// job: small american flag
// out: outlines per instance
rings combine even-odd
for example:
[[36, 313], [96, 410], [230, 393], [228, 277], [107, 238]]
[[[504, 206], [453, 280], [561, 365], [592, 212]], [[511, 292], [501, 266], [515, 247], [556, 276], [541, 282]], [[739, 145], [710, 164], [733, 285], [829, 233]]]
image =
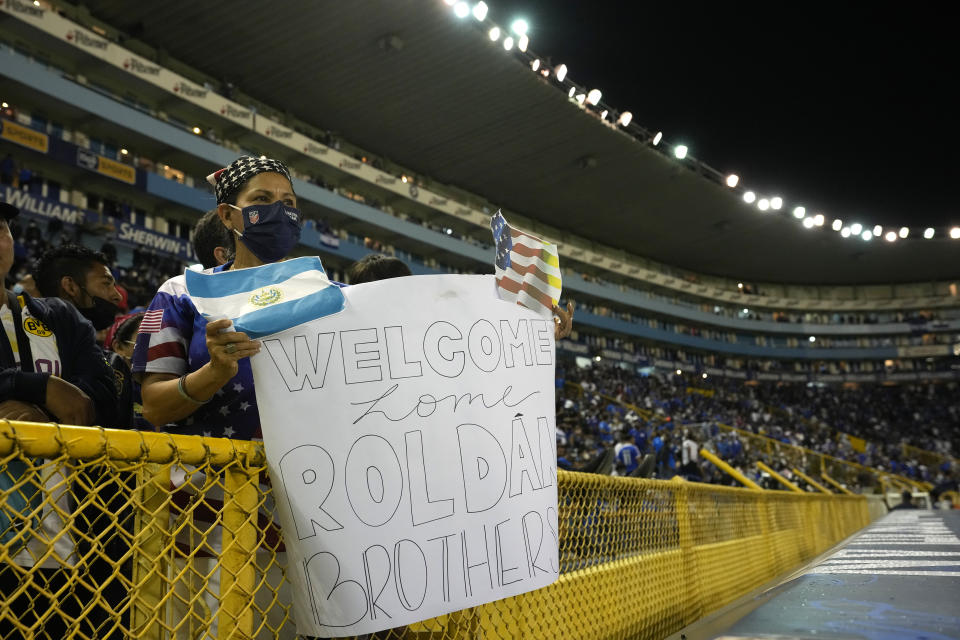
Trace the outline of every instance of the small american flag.
[[150, 334], [159, 332], [162, 327], [162, 322], [164, 310], [162, 309], [154, 309], [145, 313], [139, 327], [138, 334]]
[[499, 210], [491, 219], [491, 227], [494, 237], [496, 252], [495, 264], [498, 293], [501, 299], [521, 305], [546, 316], [553, 316], [553, 306], [557, 304], [561, 294], [562, 285], [557, 246], [509, 226]]

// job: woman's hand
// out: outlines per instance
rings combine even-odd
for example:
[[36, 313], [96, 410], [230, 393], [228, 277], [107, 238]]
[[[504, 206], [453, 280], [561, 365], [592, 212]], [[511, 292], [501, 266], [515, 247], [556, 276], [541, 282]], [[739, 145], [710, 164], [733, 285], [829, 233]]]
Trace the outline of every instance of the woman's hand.
[[553, 309], [555, 321], [555, 340], [559, 340], [568, 337], [572, 331], [572, 322], [575, 308], [572, 301], [568, 303], [565, 311], [555, 304]]
[[238, 361], [243, 358], [253, 356], [261, 350], [261, 342], [250, 339], [245, 333], [233, 331], [223, 331], [231, 327], [231, 321], [227, 319], [220, 319], [207, 324], [206, 331], [206, 344], [210, 359], [210, 367], [221, 376], [224, 380], [228, 380], [236, 375], [238, 371]]

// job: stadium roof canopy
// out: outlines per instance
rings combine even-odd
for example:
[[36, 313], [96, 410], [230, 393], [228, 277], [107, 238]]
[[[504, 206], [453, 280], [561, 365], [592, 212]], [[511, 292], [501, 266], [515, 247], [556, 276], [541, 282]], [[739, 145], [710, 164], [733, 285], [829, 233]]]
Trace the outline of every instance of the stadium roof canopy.
[[[460, 20], [439, 0], [397, 0], [374, 2], [130, 2], [126, 0], [87, 0], [91, 15], [214, 77], [230, 81], [251, 96], [435, 180], [466, 189], [511, 210], [610, 247], [699, 272], [755, 281], [807, 283], [883, 283], [939, 280], [960, 274], [957, 241], [912, 239], [889, 244], [881, 240], [843, 239], [828, 229], [807, 230], [783, 214], [765, 214], [743, 203], [737, 195], [592, 117], [477, 30], [472, 17]], [[388, 36], [396, 36], [392, 46], [381, 46]]]

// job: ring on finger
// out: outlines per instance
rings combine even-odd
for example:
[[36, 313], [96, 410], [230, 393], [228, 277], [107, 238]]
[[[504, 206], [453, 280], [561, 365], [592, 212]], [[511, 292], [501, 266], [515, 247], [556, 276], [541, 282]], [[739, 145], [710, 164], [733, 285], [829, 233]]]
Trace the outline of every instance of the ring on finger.
[[226, 345], [225, 350], [226, 354], [231, 354], [235, 353], [236, 349], [237, 349], [236, 344], [231, 342]]

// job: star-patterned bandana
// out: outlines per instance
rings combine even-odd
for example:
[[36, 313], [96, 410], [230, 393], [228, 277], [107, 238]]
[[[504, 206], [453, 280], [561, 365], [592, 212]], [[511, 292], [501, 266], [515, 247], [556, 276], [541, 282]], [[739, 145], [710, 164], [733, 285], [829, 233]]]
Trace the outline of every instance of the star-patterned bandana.
[[283, 163], [277, 160], [266, 158], [258, 158], [250, 156], [241, 156], [227, 167], [210, 174], [206, 179], [215, 189], [216, 199], [218, 204], [226, 202], [241, 189], [244, 184], [253, 177], [263, 172], [273, 172], [281, 174], [292, 183], [292, 179], [288, 169]]

